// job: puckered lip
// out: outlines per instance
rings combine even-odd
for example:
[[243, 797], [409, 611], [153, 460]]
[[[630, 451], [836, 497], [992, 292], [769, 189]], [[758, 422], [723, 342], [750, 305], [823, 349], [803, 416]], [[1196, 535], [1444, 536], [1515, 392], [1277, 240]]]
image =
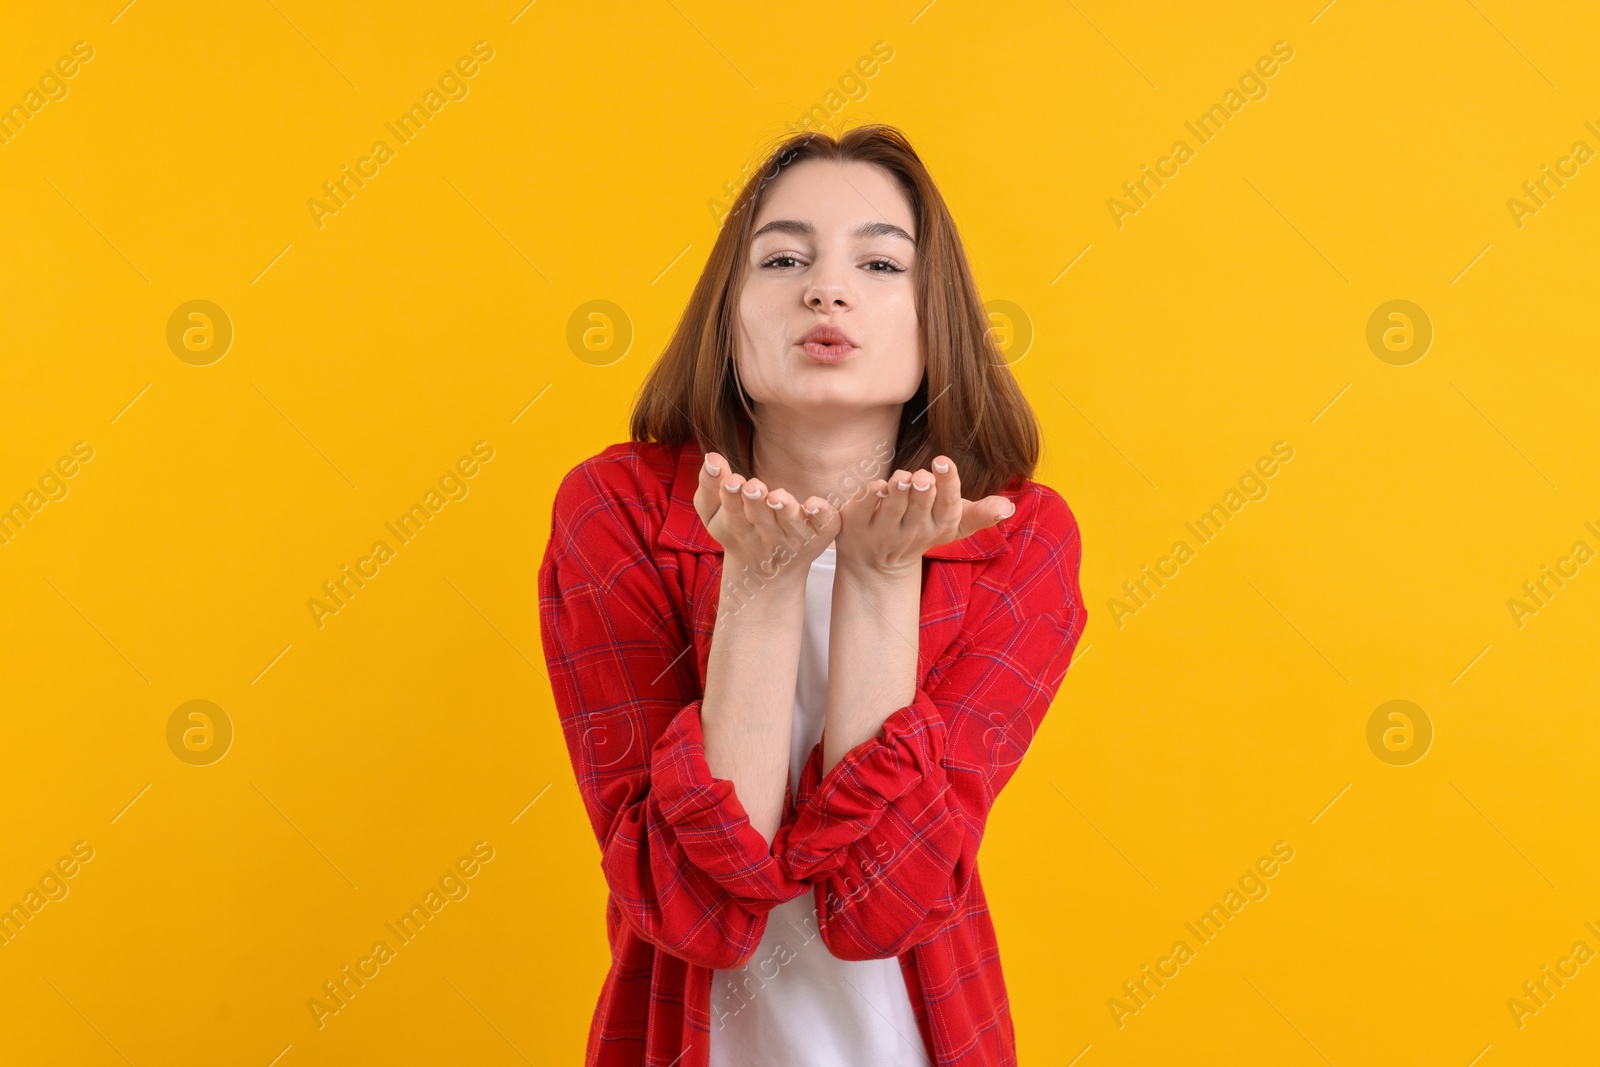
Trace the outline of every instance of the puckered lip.
[[829, 344], [846, 344], [852, 347], [859, 347], [853, 339], [841, 328], [832, 324], [817, 324], [796, 343], [803, 345], [810, 342]]

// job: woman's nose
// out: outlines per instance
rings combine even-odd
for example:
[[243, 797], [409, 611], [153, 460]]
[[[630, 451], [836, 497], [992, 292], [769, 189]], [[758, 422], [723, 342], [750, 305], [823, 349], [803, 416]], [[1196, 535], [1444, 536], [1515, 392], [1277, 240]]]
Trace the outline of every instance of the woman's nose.
[[808, 307], [817, 308], [831, 308], [835, 306], [848, 306], [850, 302], [850, 295], [843, 284], [819, 278], [808, 286], [805, 296], [805, 301]]

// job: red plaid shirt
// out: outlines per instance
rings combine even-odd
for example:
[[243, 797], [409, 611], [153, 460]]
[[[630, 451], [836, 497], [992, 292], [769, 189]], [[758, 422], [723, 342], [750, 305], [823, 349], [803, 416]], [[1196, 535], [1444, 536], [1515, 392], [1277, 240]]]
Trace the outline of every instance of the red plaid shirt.
[[1002, 490], [1018, 510], [1001, 524], [925, 552], [915, 698], [822, 776], [820, 743], [813, 748], [771, 846], [751, 824], [730, 780], [713, 777], [703, 755], [700, 716], [708, 658], [721, 590], [722, 550], [706, 531], [693, 503], [703, 454], [699, 446], [625, 442], [578, 464], [556, 489], [549, 543], [538, 573], [542, 642], [576, 782], [601, 849], [612, 961], [591, 1023], [586, 1067], [704, 1067], [708, 1058], [712, 970], [743, 967], [756, 951], [772, 906], [812, 892], [819, 932], [833, 956], [853, 960], [898, 957], [925, 1048], [936, 1067], [1015, 1065], [1014, 1035], [996, 939], [978, 874], [977, 855], [990, 807], [1023, 756], [1063, 678], [1088, 616], [1077, 586], [1082, 544], [1074, 515], [1056, 491], [1027, 479]]

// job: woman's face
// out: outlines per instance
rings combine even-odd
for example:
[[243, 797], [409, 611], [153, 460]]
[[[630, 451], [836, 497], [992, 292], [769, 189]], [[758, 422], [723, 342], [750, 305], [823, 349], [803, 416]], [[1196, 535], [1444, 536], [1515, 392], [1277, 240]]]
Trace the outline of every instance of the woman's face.
[[[820, 415], [903, 404], [916, 393], [925, 365], [915, 300], [915, 222], [909, 201], [889, 173], [874, 164], [809, 160], [793, 166], [774, 181], [757, 216], [739, 303], [738, 366], [741, 382], [757, 405], [774, 405]], [[809, 353], [801, 340], [819, 324], [840, 328], [853, 346], [832, 360]]]

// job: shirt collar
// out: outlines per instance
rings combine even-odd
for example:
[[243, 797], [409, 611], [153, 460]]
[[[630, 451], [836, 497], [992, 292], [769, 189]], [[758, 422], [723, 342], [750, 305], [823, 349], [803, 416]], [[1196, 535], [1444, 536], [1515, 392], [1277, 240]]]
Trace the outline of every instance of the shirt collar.
[[[722, 549], [708, 533], [694, 505], [703, 453], [697, 442], [691, 440], [682, 445], [667, 507], [666, 517], [657, 538], [660, 547], [721, 555]], [[927, 549], [923, 554], [925, 558], [949, 560], [974, 560], [991, 558], [1000, 554], [1007, 546], [1006, 535], [999, 526], [989, 526], [965, 538]]]

